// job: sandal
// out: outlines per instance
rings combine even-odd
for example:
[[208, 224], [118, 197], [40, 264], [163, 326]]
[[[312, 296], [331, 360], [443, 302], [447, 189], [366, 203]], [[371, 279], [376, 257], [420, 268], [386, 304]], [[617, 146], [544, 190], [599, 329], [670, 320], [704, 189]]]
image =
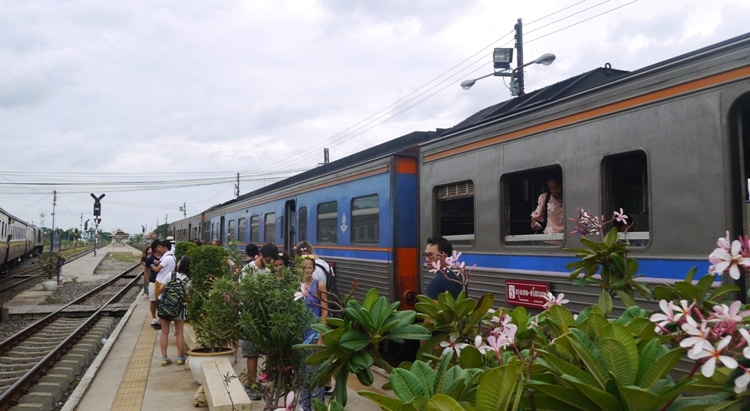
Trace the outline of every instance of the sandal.
[[161, 365], [163, 366], [167, 366], [171, 364], [172, 364], [172, 360], [166, 357], [164, 357], [161, 361]]
[[181, 357], [178, 357], [177, 361], [177, 365], [183, 365], [185, 364], [185, 360], [184, 356], [179, 356]]

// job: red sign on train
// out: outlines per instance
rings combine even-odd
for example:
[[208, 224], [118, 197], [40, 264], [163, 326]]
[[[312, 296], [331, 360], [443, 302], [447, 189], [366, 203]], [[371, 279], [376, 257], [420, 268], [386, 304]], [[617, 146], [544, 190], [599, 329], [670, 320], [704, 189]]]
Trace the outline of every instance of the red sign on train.
[[546, 296], [549, 291], [549, 284], [544, 282], [521, 280], [509, 280], [505, 280], [506, 296], [508, 304], [518, 305], [533, 308], [543, 309], [544, 305], [547, 301]]

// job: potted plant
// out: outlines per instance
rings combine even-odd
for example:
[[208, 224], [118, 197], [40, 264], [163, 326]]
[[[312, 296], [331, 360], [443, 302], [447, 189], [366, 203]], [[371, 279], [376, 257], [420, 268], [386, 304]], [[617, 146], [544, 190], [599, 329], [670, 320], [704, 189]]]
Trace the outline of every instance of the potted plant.
[[197, 346], [188, 351], [188, 358], [189, 366], [196, 382], [200, 382], [200, 364], [203, 359], [219, 356], [228, 357], [233, 363], [236, 350], [235, 344], [238, 338], [236, 323], [237, 312], [225, 308], [226, 303], [223, 296], [212, 290], [216, 283], [233, 281], [227, 262], [227, 253], [225, 249], [219, 246], [207, 245], [188, 249], [190, 264], [190, 286], [186, 310], [188, 323], [194, 329]]
[[40, 254], [37, 260], [40, 268], [47, 278], [47, 280], [42, 282], [43, 290], [51, 291], [55, 290], [58, 284], [56, 277], [60, 266], [66, 261], [66, 257], [62, 253], [53, 251]]

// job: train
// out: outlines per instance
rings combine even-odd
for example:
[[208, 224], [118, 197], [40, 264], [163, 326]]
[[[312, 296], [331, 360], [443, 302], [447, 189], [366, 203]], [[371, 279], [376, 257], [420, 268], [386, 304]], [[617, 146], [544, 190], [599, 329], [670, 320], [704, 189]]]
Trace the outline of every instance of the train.
[[0, 273], [5, 273], [9, 267], [21, 261], [26, 258], [30, 258], [39, 254], [43, 251], [44, 246], [42, 229], [30, 223], [23, 221], [1, 208], [0, 209]]
[[[748, 234], [750, 170], [750, 33], [633, 71], [618, 70], [607, 65], [483, 109], [450, 128], [411, 133], [221, 203], [187, 219], [171, 222], [169, 231], [178, 242], [194, 238], [239, 244], [272, 242], [289, 251], [300, 240], [310, 241], [323, 258], [335, 264], [341, 294], [349, 293], [355, 283], [354, 295], [361, 298], [371, 287], [409, 309], [432, 277], [420, 253], [430, 235], [441, 235], [450, 241], [468, 266], [473, 266], [468, 291], [473, 298], [492, 292], [497, 303], [536, 307], [540, 301], [518, 299], [519, 291], [565, 293], [574, 311], [596, 302], [598, 288], [572, 286], [566, 266], [575, 258], [566, 248], [580, 247], [580, 237], [572, 234], [579, 207], [595, 215], [610, 216], [621, 208], [633, 221], [632, 229], [622, 236], [633, 241], [630, 250], [647, 282], [658, 283], [679, 281], [694, 266], [700, 275], [709, 272], [708, 256], [727, 229], [733, 237]], [[530, 226], [530, 216], [549, 176], [556, 176], [562, 183], [565, 224], [564, 233], [536, 234]]]

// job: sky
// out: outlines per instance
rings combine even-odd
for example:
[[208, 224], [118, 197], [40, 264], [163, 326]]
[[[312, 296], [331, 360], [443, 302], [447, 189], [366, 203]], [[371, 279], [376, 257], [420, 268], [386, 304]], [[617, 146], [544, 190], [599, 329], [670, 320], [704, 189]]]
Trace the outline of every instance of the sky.
[[750, 2], [743, 0], [543, 0], [516, 2], [493, 0], [254, 0], [250, 1], [144, 0], [0, 0], [0, 208], [26, 221], [49, 227], [62, 229], [79, 228], [92, 217], [94, 198], [103, 194], [101, 230], [135, 233], [194, 214], [233, 198], [238, 173], [242, 194], [319, 165], [327, 147], [332, 161], [411, 132], [450, 127], [483, 108], [512, 98], [506, 77], [480, 79], [470, 91], [460, 88], [461, 81], [491, 73], [493, 47], [514, 47], [513, 25], [522, 18], [525, 63], [549, 51], [558, 57], [551, 66], [531, 65], [524, 70], [527, 93], [608, 64], [616, 69], [632, 71], [746, 33], [750, 16]]

